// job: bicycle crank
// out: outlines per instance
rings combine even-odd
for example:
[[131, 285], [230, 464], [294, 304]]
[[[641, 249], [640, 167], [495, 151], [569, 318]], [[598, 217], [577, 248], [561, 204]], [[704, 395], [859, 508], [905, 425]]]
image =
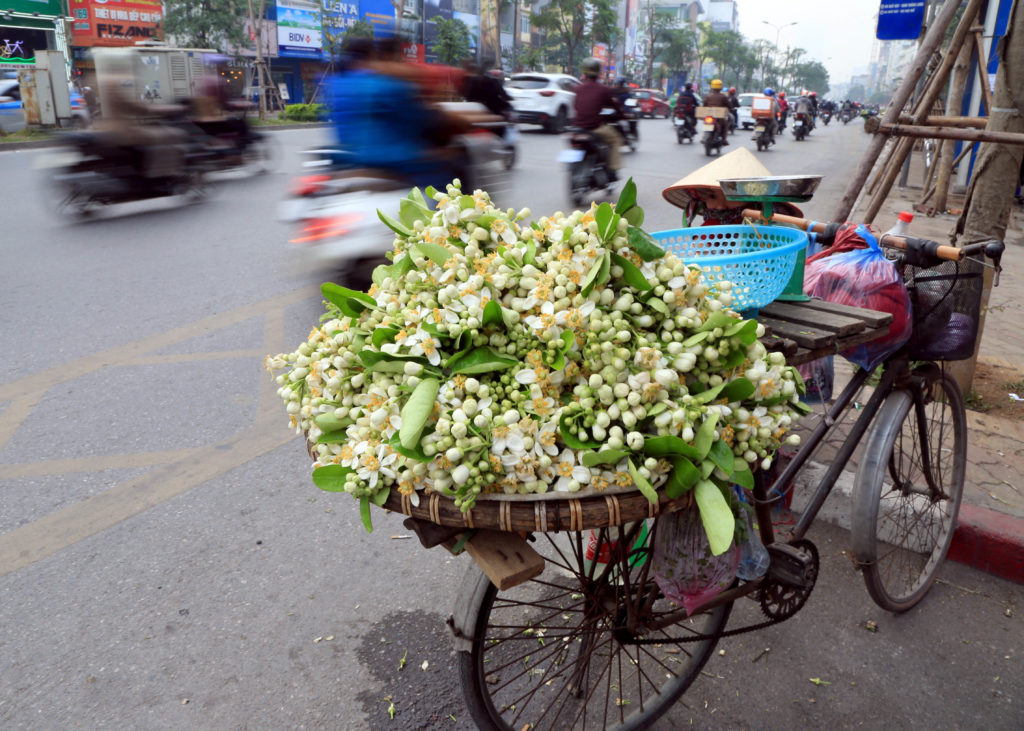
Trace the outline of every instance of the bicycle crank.
[[815, 585], [819, 567], [819, 554], [813, 543], [804, 538], [791, 543], [783, 544], [777, 543], [767, 546], [771, 558], [771, 562], [767, 576], [758, 591], [758, 600], [765, 616], [774, 621], [782, 621], [791, 617], [802, 608]]

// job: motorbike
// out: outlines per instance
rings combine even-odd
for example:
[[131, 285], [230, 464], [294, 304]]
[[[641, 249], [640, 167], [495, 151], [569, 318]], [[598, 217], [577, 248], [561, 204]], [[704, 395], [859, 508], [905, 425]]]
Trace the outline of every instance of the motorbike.
[[[591, 131], [578, 128], [572, 128], [568, 137], [569, 147], [559, 152], [558, 161], [567, 165], [568, 171], [570, 200], [574, 206], [582, 205], [587, 195], [592, 192], [611, 188], [615, 180], [608, 164], [607, 146], [603, 140]], [[616, 116], [615, 111], [605, 109], [601, 115], [605, 124], [614, 124]]]
[[623, 139], [623, 144], [628, 147], [630, 152], [635, 152], [638, 146], [639, 137], [636, 118], [636, 114], [627, 112], [627, 117], [616, 120], [612, 123], [618, 130]]
[[832, 116], [830, 112], [826, 111], [821, 113], [821, 119], [825, 126], [828, 126], [831, 120]]
[[[409, 195], [413, 183], [395, 172], [356, 166], [348, 153], [331, 145], [303, 151], [302, 173], [293, 181], [292, 189], [278, 207], [278, 220], [294, 225], [297, 229], [288, 242], [298, 258], [307, 268], [328, 268], [336, 272], [337, 281], [350, 288], [365, 292], [372, 281], [372, 273], [377, 265], [390, 263], [386, 256], [393, 248], [394, 234], [379, 218], [377, 210], [400, 221], [400, 201]], [[504, 190], [507, 164], [503, 139], [487, 131], [457, 136], [451, 144], [460, 147], [464, 161], [459, 172], [463, 190], [468, 191], [483, 187], [496, 196]]]
[[702, 143], [706, 156], [718, 155], [722, 147], [728, 144], [715, 119], [724, 119], [728, 113], [725, 108], [717, 107], [699, 107], [696, 114], [703, 119], [703, 132]]
[[810, 122], [809, 115], [805, 113], [795, 113], [793, 120], [793, 134], [797, 141], [802, 141], [810, 131]]
[[[121, 203], [177, 196], [182, 196], [189, 202], [199, 202], [206, 194], [205, 172], [209, 169], [210, 155], [202, 141], [188, 135], [169, 137], [167, 142], [142, 145], [121, 145], [114, 134], [109, 132], [81, 131], [64, 136], [66, 148], [41, 160], [41, 165], [52, 170], [49, 181], [56, 188], [58, 208], [61, 212], [87, 217], [101, 207]], [[146, 168], [154, 164], [160, 172], [154, 173]]]
[[203, 140], [208, 154], [208, 171], [225, 171], [245, 168], [257, 173], [271, 172], [277, 165], [279, 157], [278, 149], [269, 135], [250, 126], [243, 111], [239, 110], [222, 120], [199, 120], [190, 122], [205, 136]]
[[696, 134], [696, 130], [694, 118], [690, 116], [673, 116], [673, 124], [676, 130], [677, 142], [680, 144], [685, 143], [691, 143]]
[[774, 135], [770, 132], [764, 119], [757, 119], [754, 134], [752, 139], [756, 141], [758, 151], [768, 150], [769, 146], [775, 144]]
[[845, 110], [845, 109], [841, 111], [839, 118], [845, 126], [847, 124], [853, 119], [854, 115], [853, 110]]

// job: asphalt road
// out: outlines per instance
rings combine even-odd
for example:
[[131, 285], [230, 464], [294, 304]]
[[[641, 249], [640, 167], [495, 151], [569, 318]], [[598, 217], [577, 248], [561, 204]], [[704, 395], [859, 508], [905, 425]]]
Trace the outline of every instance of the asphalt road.
[[[317, 287], [325, 274], [303, 268], [285, 243], [290, 230], [273, 216], [297, 164], [297, 150], [326, 138], [323, 129], [273, 132], [284, 153], [281, 172], [224, 181], [207, 202], [185, 208], [147, 203], [76, 226], [57, 219], [35, 164], [44, 151], [0, 152], [0, 305], [0, 726], [6, 729], [123, 728], [469, 728], [444, 623], [469, 560], [419, 548], [395, 516], [375, 515], [376, 531], [367, 536], [350, 497], [318, 492], [308, 479], [308, 459], [288, 424], [261, 359], [301, 343], [321, 312]], [[1024, 589], [950, 563], [923, 605], [899, 618], [873, 607], [846, 555], [847, 535], [824, 524], [812, 533], [824, 559], [819, 585], [799, 616], [771, 629], [724, 640], [705, 673], [658, 728], [1020, 728], [1024, 722]], [[818, 130], [804, 143], [787, 137], [761, 157], [772, 173], [821, 173], [827, 177], [805, 213], [826, 217], [867, 141], [858, 123]], [[649, 230], [677, 227], [680, 213], [661, 199], [660, 190], [708, 160], [699, 146], [679, 146], [667, 121], [642, 121], [640, 151], [626, 157], [626, 171], [636, 179]], [[569, 206], [564, 173], [555, 162], [560, 139], [526, 131], [504, 205], [530, 206], [537, 215]], [[753, 147], [746, 135], [736, 135], [732, 144]]]

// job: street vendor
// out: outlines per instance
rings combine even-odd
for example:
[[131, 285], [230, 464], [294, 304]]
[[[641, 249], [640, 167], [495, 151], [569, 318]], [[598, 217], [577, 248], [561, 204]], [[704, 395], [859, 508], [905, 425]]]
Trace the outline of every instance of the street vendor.
[[[752, 206], [750, 202], [726, 200], [718, 181], [725, 179], [761, 177], [771, 177], [769, 170], [746, 148], [739, 148], [710, 162], [663, 190], [662, 195], [668, 202], [684, 210], [684, 226], [692, 226], [697, 216], [702, 218], [702, 225], [737, 225], [743, 222], [743, 210]], [[775, 212], [787, 215], [803, 217], [802, 211], [790, 203], [775, 203], [774, 208]]]

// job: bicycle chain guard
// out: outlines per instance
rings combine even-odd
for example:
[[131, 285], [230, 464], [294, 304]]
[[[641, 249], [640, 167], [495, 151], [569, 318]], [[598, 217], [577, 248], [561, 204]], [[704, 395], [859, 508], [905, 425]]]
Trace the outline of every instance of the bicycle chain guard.
[[810, 540], [801, 539], [787, 544], [773, 544], [767, 547], [771, 556], [771, 564], [765, 580], [758, 591], [758, 600], [764, 615], [774, 622], [780, 622], [789, 618], [796, 614], [806, 602], [816, 582], [819, 566], [819, 556], [816, 548]]

